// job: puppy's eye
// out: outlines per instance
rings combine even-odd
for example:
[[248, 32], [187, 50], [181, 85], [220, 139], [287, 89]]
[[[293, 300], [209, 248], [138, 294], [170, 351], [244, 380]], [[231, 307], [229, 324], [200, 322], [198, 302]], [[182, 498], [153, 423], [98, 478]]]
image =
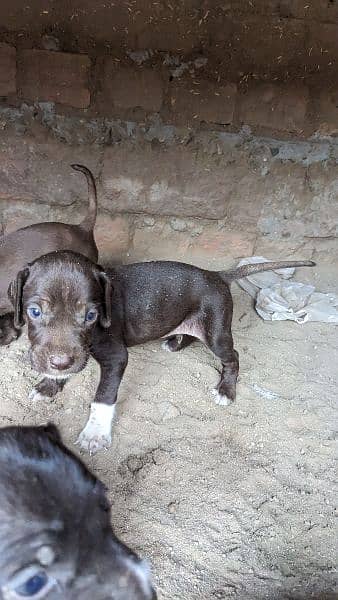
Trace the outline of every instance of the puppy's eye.
[[85, 319], [87, 322], [91, 323], [95, 321], [98, 315], [98, 313], [96, 309], [94, 308], [92, 308], [87, 311]]
[[5, 600], [22, 600], [26, 598], [29, 598], [33, 600], [39, 600], [45, 598], [56, 584], [56, 580], [48, 576], [48, 574], [37, 565], [23, 569], [20, 573], [16, 573], [9, 583], [1, 589], [3, 595], [0, 594]]
[[40, 571], [42, 572], [37, 573], [28, 579], [21, 585], [14, 590], [16, 594], [20, 597], [36, 598], [39, 593], [47, 586], [48, 582], [48, 576], [44, 571]]
[[38, 319], [41, 317], [42, 313], [41, 309], [40, 308], [38, 305], [32, 305], [27, 308], [27, 312], [28, 316], [32, 319]]

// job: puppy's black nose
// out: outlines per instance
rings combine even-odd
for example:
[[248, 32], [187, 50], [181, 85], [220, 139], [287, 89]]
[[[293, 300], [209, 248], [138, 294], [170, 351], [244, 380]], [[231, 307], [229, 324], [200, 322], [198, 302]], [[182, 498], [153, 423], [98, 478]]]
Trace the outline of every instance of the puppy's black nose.
[[73, 357], [66, 354], [61, 354], [57, 355], [53, 355], [49, 357], [50, 366], [54, 369], [59, 370], [63, 370], [67, 369], [74, 363], [74, 359]]

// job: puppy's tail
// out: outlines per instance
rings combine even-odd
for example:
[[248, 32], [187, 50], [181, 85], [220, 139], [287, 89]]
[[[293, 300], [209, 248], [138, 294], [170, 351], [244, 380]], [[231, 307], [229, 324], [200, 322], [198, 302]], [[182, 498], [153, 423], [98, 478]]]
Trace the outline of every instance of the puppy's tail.
[[86, 167], [82, 165], [76, 164], [72, 164], [71, 166], [74, 170], [82, 172], [86, 176], [88, 187], [88, 208], [86, 216], [80, 224], [81, 228], [88, 232], [92, 232], [94, 228], [96, 220], [97, 214], [97, 197], [96, 186], [94, 178], [90, 170]]
[[260, 263], [243, 265], [237, 268], [222, 272], [221, 273], [222, 278], [228, 282], [235, 280], [241, 279], [250, 275], [264, 271], [275, 270], [286, 268], [301, 267], [306, 266], [311, 267], [316, 265], [316, 263], [312, 261], [277, 261], [275, 262], [264, 262]]

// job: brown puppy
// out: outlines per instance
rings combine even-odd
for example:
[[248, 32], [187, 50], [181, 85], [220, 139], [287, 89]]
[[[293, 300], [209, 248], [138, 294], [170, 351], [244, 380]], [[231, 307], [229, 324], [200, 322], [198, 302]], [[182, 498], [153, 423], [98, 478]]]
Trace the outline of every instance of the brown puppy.
[[313, 261], [288, 261], [247, 265], [228, 271], [212, 272], [182, 263], [167, 261], [150, 262], [121, 266], [104, 273], [101, 268], [81, 255], [70, 252], [57, 252], [41, 257], [18, 274], [9, 291], [15, 310], [15, 321], [17, 328], [28, 322], [28, 336], [31, 344], [30, 357], [32, 367], [45, 377], [33, 391], [32, 399], [43, 396], [52, 397], [62, 388], [67, 378], [83, 369], [91, 353], [101, 367], [101, 377], [88, 424], [80, 437], [81, 446], [92, 452], [110, 444], [111, 423], [118, 390], [128, 359], [128, 347], [166, 337], [165, 349], [174, 352], [184, 349], [196, 338], [203, 342], [220, 360], [222, 367], [220, 379], [214, 393], [216, 404], [226, 405], [235, 399], [239, 364], [237, 352], [234, 348], [231, 329], [232, 311], [231, 282], [257, 272], [297, 266], [314, 266]]
[[98, 253], [93, 234], [97, 211], [97, 201], [95, 181], [91, 172], [85, 166], [73, 164], [72, 168], [85, 174], [88, 185], [88, 211], [82, 222], [78, 225], [72, 225], [54, 222], [47, 222], [35, 224], [18, 230], [0, 239], [0, 345], [6, 345], [18, 337], [20, 331], [15, 328], [13, 321], [12, 307], [7, 294], [9, 284], [15, 277], [18, 271], [28, 263], [45, 254], [53, 251], [72, 250], [80, 253], [96, 262], [98, 257]]

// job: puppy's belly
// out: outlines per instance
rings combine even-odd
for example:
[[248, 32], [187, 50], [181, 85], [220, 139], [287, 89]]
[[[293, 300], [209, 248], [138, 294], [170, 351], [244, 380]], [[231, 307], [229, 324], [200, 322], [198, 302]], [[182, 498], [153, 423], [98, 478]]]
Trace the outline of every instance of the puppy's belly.
[[206, 343], [206, 339], [205, 332], [204, 328], [200, 319], [191, 317], [191, 318], [186, 319], [179, 325], [176, 328], [169, 332], [163, 337], [167, 338], [176, 335], [189, 335], [198, 339], [204, 343]]

